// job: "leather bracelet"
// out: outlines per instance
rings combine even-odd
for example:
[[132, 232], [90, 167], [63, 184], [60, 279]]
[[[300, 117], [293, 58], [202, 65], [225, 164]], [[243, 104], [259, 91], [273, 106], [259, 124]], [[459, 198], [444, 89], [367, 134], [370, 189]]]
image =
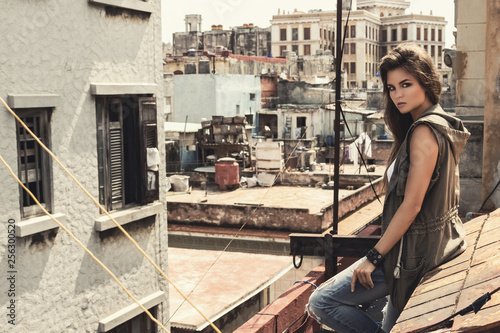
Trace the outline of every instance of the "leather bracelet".
[[375, 266], [379, 266], [382, 262], [383, 260], [383, 256], [374, 248], [373, 248], [366, 254], [366, 258]]

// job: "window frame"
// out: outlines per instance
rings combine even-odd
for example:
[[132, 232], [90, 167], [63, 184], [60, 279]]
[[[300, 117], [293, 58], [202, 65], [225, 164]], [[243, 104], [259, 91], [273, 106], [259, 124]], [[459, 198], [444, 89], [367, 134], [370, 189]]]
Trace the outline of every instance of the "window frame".
[[408, 40], [408, 28], [402, 28], [402, 41], [404, 41]]
[[[18, 169], [18, 176], [25, 186], [29, 188], [42, 205], [47, 211], [52, 212], [53, 206], [52, 175], [52, 165], [50, 157], [20, 123], [16, 121], [16, 134]], [[52, 108], [48, 107], [32, 107], [15, 109], [14, 110], [20, 119], [29, 127], [30, 123], [27, 118], [38, 118], [39, 126], [29, 128], [42, 142], [50, 150], [51, 132], [50, 122], [51, 123]], [[27, 192], [19, 185], [19, 198], [21, 218], [26, 219], [44, 215], [44, 213]], [[36, 168], [34, 173], [36, 178], [35, 185], [36, 189], [34, 192], [24, 180], [29, 180], [34, 172], [30, 172], [29, 165], [34, 163], [23, 163], [23, 156], [21, 155], [35, 156], [35, 165], [39, 164], [39, 168]], [[30, 142], [33, 143], [33, 149], [29, 149], [25, 146]], [[30, 150], [34, 150], [34, 155], [28, 155]], [[25, 200], [33, 203], [25, 206]], [[23, 149], [21, 147], [23, 142], [26, 142]], [[22, 132], [23, 140], [20, 138]], [[37, 179], [40, 175], [40, 180]]]
[[304, 45], [303, 46], [303, 54], [306, 55], [311, 55], [311, 46], [310, 44], [306, 44]]
[[286, 41], [287, 39], [287, 29], [285, 28], [280, 28], [280, 41]]
[[88, 0], [89, 3], [96, 5], [100, 5], [109, 6], [137, 11], [151, 14], [155, 12], [153, 5], [147, 1], [127, 0]]
[[[111, 211], [121, 210], [135, 206], [153, 202], [159, 199], [159, 172], [149, 170], [147, 164], [147, 148], [158, 148], [157, 109], [155, 97], [133, 94], [129, 95], [106, 95], [96, 96], [96, 126], [98, 165], [98, 176], [99, 200], [106, 210]], [[154, 179], [151, 184], [150, 179]]]
[[310, 40], [311, 38], [311, 28], [309, 27], [304, 27], [303, 31], [304, 35], [304, 40]]
[[397, 41], [397, 28], [393, 28], [395, 29], [391, 29], [391, 41]]

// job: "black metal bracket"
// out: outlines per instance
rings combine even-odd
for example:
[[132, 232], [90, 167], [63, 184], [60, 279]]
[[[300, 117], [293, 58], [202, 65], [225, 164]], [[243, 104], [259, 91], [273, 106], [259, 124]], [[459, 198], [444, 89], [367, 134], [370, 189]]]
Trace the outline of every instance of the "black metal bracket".
[[337, 270], [337, 257], [363, 257], [370, 249], [374, 247], [380, 238], [380, 236], [341, 235], [333, 235], [329, 233], [321, 234], [293, 233], [289, 235], [290, 239], [290, 251], [292, 256], [325, 256], [325, 269], [326, 277], [328, 278], [336, 274]]

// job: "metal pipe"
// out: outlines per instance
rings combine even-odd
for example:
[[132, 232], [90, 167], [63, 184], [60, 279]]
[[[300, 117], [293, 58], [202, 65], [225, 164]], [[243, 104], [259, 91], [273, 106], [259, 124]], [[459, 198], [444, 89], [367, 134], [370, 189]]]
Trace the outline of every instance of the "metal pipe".
[[341, 81], [342, 37], [342, 0], [337, 0], [336, 47], [336, 68], [335, 91], [335, 108], [334, 131], [335, 135], [334, 150], [334, 200], [333, 225], [332, 234], [337, 234], [338, 232], [339, 199], [339, 177], [340, 133], [340, 111], [341, 89]]

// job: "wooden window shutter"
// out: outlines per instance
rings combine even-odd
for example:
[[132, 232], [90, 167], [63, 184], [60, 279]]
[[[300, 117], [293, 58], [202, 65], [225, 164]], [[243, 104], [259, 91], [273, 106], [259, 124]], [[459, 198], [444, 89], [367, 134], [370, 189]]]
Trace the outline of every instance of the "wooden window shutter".
[[[157, 110], [156, 99], [152, 97], [148, 97], [146, 98], [139, 98], [139, 115], [140, 137], [141, 181], [141, 203], [149, 203], [159, 199], [159, 173], [158, 168], [159, 164], [157, 121]], [[153, 158], [158, 164], [151, 166], [151, 161]], [[148, 167], [148, 157], [150, 160], [150, 164]]]
[[108, 183], [109, 195], [106, 196], [108, 208], [115, 209], [123, 207], [124, 195], [124, 174], [123, 141], [123, 120], [122, 103], [120, 99], [115, 98], [115, 99], [108, 100], [107, 107], [109, 114], [107, 118], [108, 133], [109, 137], [107, 150], [109, 151], [108, 157], [110, 162], [106, 165], [110, 168], [107, 173], [109, 176]]

